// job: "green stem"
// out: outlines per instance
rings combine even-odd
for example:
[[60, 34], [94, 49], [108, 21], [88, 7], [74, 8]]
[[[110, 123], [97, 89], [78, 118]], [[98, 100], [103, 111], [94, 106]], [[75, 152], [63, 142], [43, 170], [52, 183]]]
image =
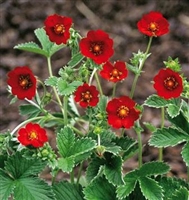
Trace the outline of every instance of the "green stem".
[[187, 177], [189, 183], [189, 167], [187, 167]]
[[68, 96], [64, 96], [64, 125], [67, 125], [68, 123], [68, 115], [66, 114], [68, 114], [67, 110], [68, 102]]
[[[56, 87], [53, 87], [54, 92], [57, 100], [58, 102], [63, 115], [64, 115], [64, 112], [62, 103], [57, 92]], [[51, 62], [51, 58], [49, 57], [47, 57], [48, 68], [50, 77], [52, 77], [53, 76]]]
[[101, 146], [101, 141], [100, 134], [97, 134], [98, 138], [98, 146]]
[[40, 117], [36, 117], [28, 119], [18, 125], [10, 134], [11, 136], [20, 128], [26, 124], [33, 121], [38, 120], [43, 118], [45, 116], [38, 116]]
[[83, 161], [80, 165], [78, 173], [77, 182], [75, 183], [79, 184], [80, 179], [82, 170], [83, 168]]
[[85, 136], [83, 135], [85, 134], [73, 126], [70, 127], [79, 135], [81, 136]]
[[115, 96], [115, 94], [117, 83], [114, 83], [113, 88], [112, 94], [112, 98], [116, 97]]
[[[165, 116], [164, 107], [162, 107], [161, 110], [161, 128], [165, 127], [164, 126], [165, 120]], [[159, 160], [160, 162], [163, 161], [163, 147], [161, 148], [159, 148]]]
[[96, 70], [95, 75], [95, 77], [98, 87], [101, 97], [103, 94], [103, 93], [99, 79], [99, 78]]
[[73, 185], [74, 183], [74, 170], [72, 170], [70, 174], [70, 180]]
[[146, 61], [148, 52], [149, 52], [152, 41], [152, 38], [154, 37], [150, 37], [149, 40], [145, 54], [143, 59], [141, 63], [140, 61], [139, 70], [137, 74], [136, 74], [133, 82], [130, 94], [130, 98], [133, 98], [137, 82], [140, 75], [145, 62]]
[[142, 165], [142, 145], [141, 132], [137, 132], [138, 140], [138, 146], [139, 152], [138, 157], [138, 161], [139, 169]]

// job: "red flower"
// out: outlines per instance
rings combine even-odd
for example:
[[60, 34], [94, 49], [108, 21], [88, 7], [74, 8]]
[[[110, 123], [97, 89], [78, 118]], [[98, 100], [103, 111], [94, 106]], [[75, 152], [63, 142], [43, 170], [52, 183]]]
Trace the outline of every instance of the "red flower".
[[17, 96], [19, 100], [20, 98], [21, 100], [27, 98], [27, 99], [31, 99], [35, 96], [36, 92], [36, 79], [33, 74], [31, 70], [26, 66], [22, 67], [17, 67], [13, 70], [8, 73], [8, 78], [7, 82], [10, 87], [11, 85], [11, 90], [12, 94]]
[[76, 102], [79, 102], [80, 106], [84, 107], [91, 106], [93, 107], [96, 106], [99, 100], [98, 96], [99, 92], [97, 91], [95, 86], [89, 86], [88, 84], [84, 83], [83, 85], [78, 87], [75, 93], [75, 97], [74, 98]]
[[164, 18], [160, 12], [155, 12], [153, 11], [149, 13], [144, 15], [141, 20], [137, 23], [137, 26], [140, 32], [151, 37], [152, 36], [156, 37], [159, 36], [163, 35], [169, 32], [169, 25], [168, 21]]
[[18, 139], [21, 144], [25, 146], [31, 145], [36, 148], [41, 147], [45, 144], [44, 143], [48, 141], [48, 140], [45, 129], [42, 128], [37, 124], [28, 123], [25, 128], [21, 128], [18, 133]]
[[84, 56], [91, 58], [95, 63], [100, 64], [105, 62], [112, 56], [114, 52], [113, 47], [113, 40], [109, 38], [109, 35], [105, 32], [101, 30], [98, 30], [94, 31], [89, 31], [86, 38], [81, 39], [80, 44], [79, 43], [81, 52]]
[[109, 101], [107, 105], [106, 110], [108, 114], [108, 122], [112, 127], [117, 128], [121, 128], [123, 127], [128, 129], [134, 125], [134, 121], [136, 121], [139, 117], [140, 111], [136, 109], [135, 108], [136, 103], [133, 100], [126, 96], [125, 96], [118, 98], [114, 98], [113, 100]]
[[117, 61], [113, 66], [110, 62], [106, 62], [103, 66], [103, 68], [100, 72], [100, 74], [103, 78], [113, 82], [117, 82], [122, 80], [126, 78], [128, 73], [128, 70], [126, 69], [126, 65], [125, 63], [121, 61]]
[[69, 30], [72, 24], [72, 19], [68, 17], [62, 16], [55, 14], [54, 15], [48, 16], [45, 21], [44, 23], [45, 25], [45, 30], [47, 35], [48, 35], [51, 42], [55, 42], [58, 45], [62, 43], [66, 44], [68, 39], [70, 38], [70, 34]]
[[157, 90], [157, 94], [161, 97], [165, 98], [166, 99], [175, 98], [179, 97], [183, 90], [183, 82], [181, 76], [176, 72], [168, 68], [166, 69], [161, 69], [158, 74], [154, 77], [154, 85], [153, 85], [156, 90]]

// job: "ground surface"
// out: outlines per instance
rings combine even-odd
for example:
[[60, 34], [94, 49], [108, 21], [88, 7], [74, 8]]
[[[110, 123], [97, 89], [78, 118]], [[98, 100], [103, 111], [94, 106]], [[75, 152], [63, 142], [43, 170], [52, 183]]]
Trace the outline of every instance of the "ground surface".
[[[33, 72], [43, 80], [48, 77], [47, 68], [45, 59], [30, 53], [14, 50], [13, 47], [19, 43], [33, 41], [37, 41], [32, 30], [43, 26], [43, 22], [47, 16], [55, 13], [73, 18], [75, 28], [80, 31], [81, 35], [85, 36], [88, 31], [92, 29], [101, 29], [109, 33], [114, 40], [115, 53], [112, 60], [122, 60], [129, 62], [132, 52], [136, 52], [140, 49], [145, 52], [147, 42], [147, 38], [138, 32], [136, 24], [142, 15], [152, 10], [161, 11], [165, 17], [169, 20], [170, 26], [170, 33], [162, 37], [154, 39], [151, 50], [152, 54], [144, 68], [145, 73], [139, 80], [139, 84], [134, 99], [141, 105], [147, 96], [155, 92], [150, 82], [159, 69], [163, 67], [163, 62], [170, 56], [174, 58], [178, 57], [183, 69], [183, 73], [189, 77], [189, 0], [82, 0], [31, 0], [0, 0], [0, 24], [1, 28], [0, 43], [1, 50], [0, 67], [0, 91], [1, 95], [0, 100], [0, 131], [2, 132], [8, 129], [12, 130], [16, 126], [23, 120], [18, 114], [18, 106], [20, 102], [9, 106], [8, 94], [6, 88], [6, 74], [15, 67], [28, 65], [32, 68]], [[169, 163], [172, 168], [171, 175], [175, 175], [182, 178], [186, 176], [186, 169], [180, 156], [182, 145], [175, 148], [167, 148], [165, 151], [165, 161]], [[68, 62], [69, 58], [70, 52], [66, 50], [53, 56], [53, 63], [54, 73], [57, 73], [58, 69]], [[156, 126], [160, 126], [159, 111], [152, 109], [146, 109], [143, 121], [151, 121]], [[119, 86], [119, 92], [115, 95], [129, 94], [133, 77], [131, 72], [128, 79]], [[144, 161], [155, 160], [157, 157], [157, 150], [146, 145], [144, 149]], [[136, 157], [126, 163], [125, 167], [126, 171], [137, 166]], [[103, 82], [105, 94], [109, 94], [112, 84], [106, 84], [101, 80]], [[146, 130], [143, 134], [143, 142], [145, 144], [150, 135]]]

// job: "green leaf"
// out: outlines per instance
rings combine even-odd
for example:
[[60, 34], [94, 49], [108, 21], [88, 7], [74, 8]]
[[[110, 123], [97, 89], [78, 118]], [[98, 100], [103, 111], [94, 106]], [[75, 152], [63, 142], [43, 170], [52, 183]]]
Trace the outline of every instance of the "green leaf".
[[184, 146], [181, 153], [182, 155], [182, 157], [185, 163], [187, 164], [185, 165], [189, 167], [189, 140]]
[[49, 78], [45, 80], [45, 85], [48, 86], [56, 86], [57, 84], [57, 82], [58, 78], [54, 76], [50, 77]]
[[78, 54], [75, 54], [67, 64], [68, 66], [73, 67], [77, 66], [77, 64], [78, 64], [82, 61], [84, 57], [81, 53], [76, 53]]
[[59, 200], [84, 200], [82, 192], [82, 189], [80, 185], [79, 184], [79, 188], [78, 185], [72, 184], [68, 182], [64, 181], [65, 182], [61, 182], [57, 184], [53, 185], [53, 190], [55, 194], [56, 199]]
[[172, 200], [174, 193], [182, 187], [188, 189], [189, 189], [189, 185], [183, 180], [185, 179], [180, 179], [173, 177], [167, 177], [163, 176], [163, 177], [160, 176], [156, 178], [156, 182], [157, 180], [159, 184], [159, 186], [160, 184], [164, 191], [164, 198], [165, 200], [169, 199], [167, 200]]
[[13, 193], [14, 186], [15, 188], [13, 180], [2, 170], [0, 168], [0, 199], [3, 200], [8, 200], [9, 196]]
[[107, 101], [108, 101], [108, 97], [103, 95], [104, 96], [100, 96], [99, 103], [98, 102], [98, 107], [100, 110], [100, 111], [104, 112], [102, 111], [106, 111]]
[[37, 107], [33, 105], [27, 104], [22, 104], [24, 105], [20, 105], [19, 108], [19, 113], [22, 115], [27, 115], [35, 117], [36, 116], [41, 112], [40, 108]]
[[169, 117], [168, 116], [169, 121], [173, 124], [179, 129], [180, 129], [185, 132], [185, 133], [189, 135], [189, 121], [187, 120], [186, 119], [181, 111], [180, 114], [173, 118]]
[[167, 164], [162, 162], [154, 161], [155, 162], [150, 162], [146, 163], [143, 165], [142, 166], [139, 170], [139, 176], [141, 177], [146, 176], [159, 175], [164, 174], [168, 172], [170, 168]]
[[57, 136], [57, 145], [59, 152], [62, 157], [68, 157], [72, 155], [71, 149], [73, 145], [74, 147], [75, 141], [75, 136], [71, 128], [70, 127], [66, 127], [62, 129], [61, 129]]
[[95, 147], [96, 145], [95, 141], [90, 138], [83, 138], [76, 140], [75, 136], [71, 128], [67, 126], [60, 130], [57, 137], [57, 145], [59, 152], [59, 154], [65, 159], [59, 159], [59, 166], [62, 170], [66, 172], [70, 172], [74, 166], [74, 164], [78, 164], [77, 163], [82, 161], [89, 157], [92, 151]]
[[136, 170], [131, 171], [125, 175], [124, 179], [125, 183], [128, 182], [130, 182], [138, 180], [139, 176], [140, 178], [139, 174], [139, 170], [138, 169], [134, 169]]
[[72, 155], [77, 156], [83, 154], [83, 153], [88, 152], [94, 149], [96, 145], [95, 141], [90, 138], [80, 138], [82, 139], [78, 139], [75, 143], [73, 147], [72, 145], [71, 153], [72, 151]]
[[183, 200], [188, 200], [189, 198], [189, 191], [188, 190], [184, 188], [180, 188], [180, 189], [176, 191], [176, 192], [172, 198], [171, 200], [180, 200], [178, 199]]
[[45, 51], [45, 56], [48, 57], [52, 56], [54, 53], [58, 51], [64, 47], [66, 46], [64, 44], [58, 45], [57, 45], [49, 40], [49, 38], [46, 34], [46, 30], [45, 32], [44, 28], [39, 28], [34, 31], [34, 32], [36, 36], [40, 42], [44, 51]]
[[158, 130], [154, 132], [149, 141], [149, 144], [152, 146], [159, 147], [163, 147], [174, 146], [183, 142], [187, 140], [188, 140], [188, 135], [184, 134], [184, 133], [179, 131], [178, 129], [172, 128], [171, 127], [169, 128], [156, 129]]
[[131, 182], [126, 182], [124, 185], [118, 186], [116, 191], [117, 195], [118, 198], [121, 199], [125, 198], [126, 197], [135, 189], [136, 181], [129, 181]]
[[122, 161], [121, 157], [112, 155], [109, 159], [108, 158], [104, 168], [104, 173], [108, 181], [114, 185], [119, 185], [123, 184], [122, 171]]
[[94, 179], [98, 177], [102, 170], [102, 167], [105, 163], [105, 159], [96, 157], [94, 158], [93, 158], [91, 162], [90, 162], [86, 172], [86, 178], [88, 183], [92, 182]]
[[68, 104], [71, 111], [73, 111], [73, 112], [76, 116], [80, 116], [80, 115], [76, 106], [73, 96], [70, 96], [68, 100]]
[[152, 132], [156, 131], [157, 128], [152, 124], [148, 122], [143, 122], [143, 123], [147, 128], [148, 129]]
[[72, 83], [68, 83], [64, 80], [61, 78], [59, 78], [57, 82], [57, 86], [58, 92], [60, 95], [71, 95], [74, 91], [75, 93], [76, 88], [82, 84], [82, 82], [80, 81], [73, 81]]
[[140, 184], [141, 191], [145, 197], [149, 200], [162, 200], [163, 198], [163, 193], [162, 189], [155, 180], [152, 179], [147, 177], [140, 177], [139, 182], [139, 186]]
[[186, 120], [187, 121], [189, 121], [189, 104], [187, 102], [182, 99], [181, 102], [181, 109], [182, 113]]
[[117, 189], [103, 177], [100, 177], [96, 179], [84, 189], [84, 196], [86, 200], [117, 200], [115, 190]]
[[126, 67], [127, 67], [129, 71], [134, 72], [132, 73], [137, 74], [139, 72], [139, 68], [132, 65], [128, 63], [126, 63]]
[[144, 103], [144, 105], [151, 107], [158, 108], [164, 107], [170, 104], [171, 102], [171, 100], [167, 100], [158, 96], [159, 95], [152, 95], [148, 97]]
[[60, 169], [64, 172], [71, 172], [74, 166], [75, 162], [73, 157], [65, 157], [67, 158], [62, 158], [58, 159], [58, 165], [59, 169]]
[[40, 200], [38, 199], [45, 200], [51, 200], [55, 199], [51, 188], [48, 184], [41, 180], [37, 178], [29, 177], [25, 178], [20, 178], [20, 179], [16, 181], [15, 185], [16, 185], [14, 192], [14, 196], [15, 200], [21, 200], [25, 199], [30, 200]]
[[46, 56], [47, 54], [46, 52], [39, 47], [36, 43], [32, 42], [28, 42], [28, 43], [19, 44], [14, 47], [14, 49], [17, 49], [31, 52], [39, 54]]
[[170, 117], [173, 118], [177, 116], [178, 115], [179, 115], [181, 108], [180, 106], [173, 104], [169, 104], [167, 108], [167, 111]]
[[26, 159], [26, 158], [22, 156], [22, 152], [16, 152], [16, 154], [8, 158], [8, 159], [6, 162], [5, 170], [15, 179], [22, 177], [26, 177], [32, 175], [36, 175], [41, 172], [44, 167], [45, 167], [46, 163], [41, 161], [36, 158]]
[[138, 146], [137, 141], [126, 136], [127, 137], [122, 138], [118, 138], [118, 137], [114, 140], [113, 140], [116, 144], [122, 148], [123, 152], [122, 159], [125, 160], [129, 158], [135, 154], [136, 154], [138, 150]]

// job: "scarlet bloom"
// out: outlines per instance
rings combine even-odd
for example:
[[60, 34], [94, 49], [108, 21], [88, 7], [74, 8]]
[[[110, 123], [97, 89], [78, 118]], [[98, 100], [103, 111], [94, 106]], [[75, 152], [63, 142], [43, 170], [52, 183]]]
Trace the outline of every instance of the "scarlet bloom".
[[91, 58], [95, 63], [100, 64], [101, 64], [105, 62], [112, 56], [114, 52], [113, 47], [113, 41], [106, 32], [105, 32], [101, 30], [92, 31], [89, 31], [86, 38], [81, 39], [80, 44], [79, 43], [81, 52], [84, 56]]
[[158, 74], [154, 77], [154, 85], [153, 85], [157, 92], [157, 94], [165, 99], [176, 98], [180, 96], [183, 90], [183, 81], [180, 75], [176, 72], [168, 68], [166, 69], [161, 69]]
[[35, 95], [36, 93], [36, 79], [32, 72], [27, 66], [22, 66], [24, 67], [17, 67], [13, 70], [8, 73], [8, 78], [7, 82], [10, 87], [11, 85], [11, 90], [12, 94], [17, 96], [18, 99], [22, 99], [21, 100], [26, 98], [31, 100]]
[[96, 88], [95, 86], [90, 86], [86, 83], [82, 84], [84, 85], [78, 87], [74, 95], [75, 95], [74, 100], [77, 102], [79, 102], [80, 106], [83, 107], [91, 106], [92, 107], [96, 106], [99, 100], [99, 96], [98, 98], [99, 93]]
[[108, 61], [109, 62], [107, 62], [103, 65], [103, 69], [100, 72], [100, 74], [103, 78], [113, 82], [117, 82], [122, 80], [126, 78], [128, 74], [128, 69], [127, 71], [126, 64], [124, 62], [120, 61], [115, 62], [114, 65]]
[[28, 123], [25, 128], [21, 128], [18, 133], [18, 139], [21, 144], [25, 146], [29, 146], [30, 145], [37, 148], [43, 146], [45, 142], [49, 141], [48, 140], [45, 129], [42, 128], [37, 124]]
[[48, 16], [45, 21], [44, 23], [45, 25], [45, 30], [47, 35], [48, 35], [51, 42], [55, 42], [58, 45], [63, 43], [66, 44], [68, 39], [70, 38], [70, 34], [69, 30], [72, 24], [72, 19], [68, 17], [62, 16], [55, 14], [54, 15]]
[[159, 36], [163, 35], [169, 32], [169, 25], [168, 21], [164, 18], [160, 12], [155, 12], [153, 11], [149, 13], [144, 15], [141, 20], [137, 23], [137, 26], [140, 32], [146, 35], [151, 37], [152, 36], [156, 37]]
[[127, 96], [122, 96], [124, 97], [116, 98], [115, 98], [108, 102], [106, 109], [106, 110], [108, 114], [108, 123], [114, 128], [123, 128], [123, 127], [128, 129], [132, 127], [133, 126], [135, 121], [139, 118], [140, 111], [135, 108], [136, 103], [131, 99]]

